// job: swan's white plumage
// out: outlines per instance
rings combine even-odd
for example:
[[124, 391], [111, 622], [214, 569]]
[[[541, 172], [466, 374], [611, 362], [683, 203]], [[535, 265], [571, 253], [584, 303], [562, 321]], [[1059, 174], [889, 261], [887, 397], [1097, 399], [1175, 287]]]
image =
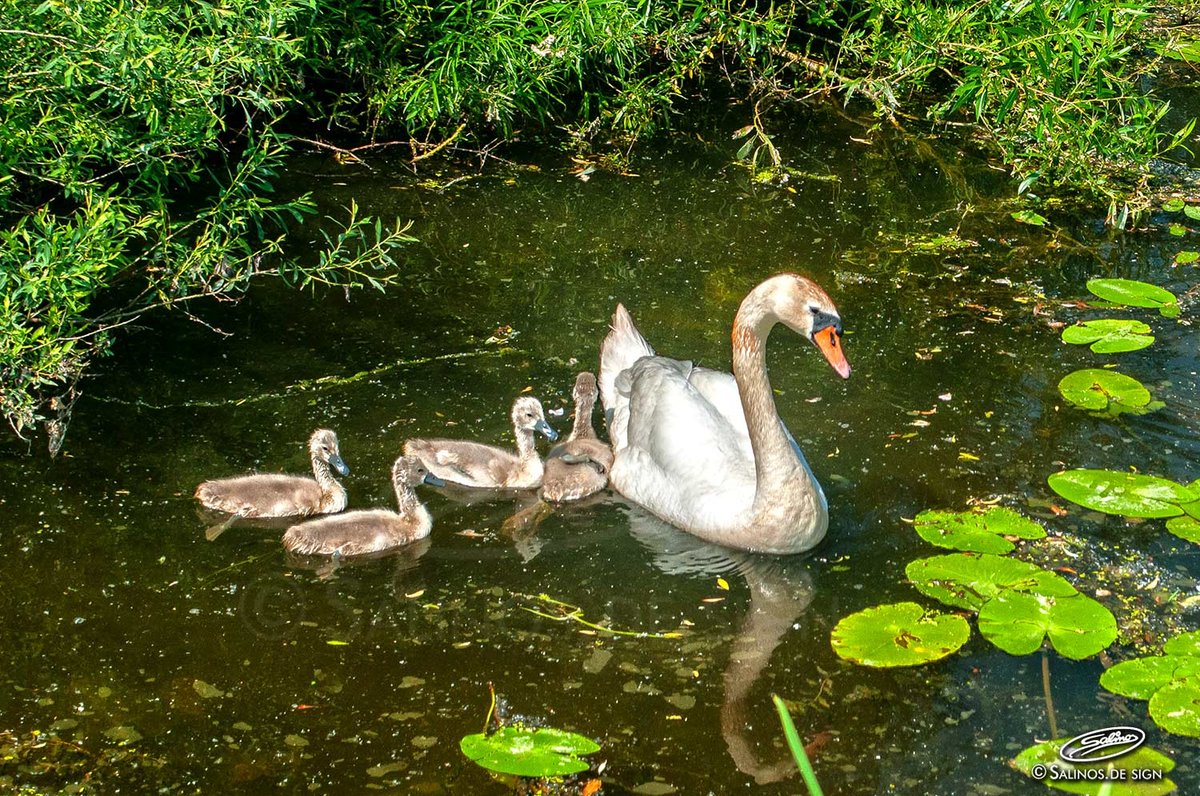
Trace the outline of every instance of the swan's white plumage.
[[[622, 305], [614, 313], [612, 329], [601, 347], [600, 385], [615, 455], [609, 481], [620, 493], [668, 522], [709, 541], [729, 546], [775, 553], [798, 552], [813, 547], [825, 534], [829, 519], [823, 492], [776, 412], [765, 370], [764, 345], [771, 327], [779, 320], [812, 340], [815, 322], [841, 329], [836, 309], [823, 291], [810, 281], [787, 273], [765, 281], [745, 298], [735, 320], [734, 375], [695, 367], [690, 362], [655, 356]], [[845, 376], [850, 371], [838, 349], [830, 361]], [[748, 413], [757, 427], [752, 434]]]

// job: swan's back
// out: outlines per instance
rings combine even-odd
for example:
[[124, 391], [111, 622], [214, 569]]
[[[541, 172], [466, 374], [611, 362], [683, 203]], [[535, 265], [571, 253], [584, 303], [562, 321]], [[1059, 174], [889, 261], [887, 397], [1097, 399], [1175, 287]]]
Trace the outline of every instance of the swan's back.
[[[548, 501], [559, 502], [578, 500], [598, 492], [607, 486], [608, 474], [613, 462], [613, 453], [608, 445], [593, 437], [568, 441], [551, 451], [545, 463], [542, 487], [542, 498]], [[574, 457], [585, 457], [590, 461], [582, 462], [568, 462], [563, 459], [564, 454]]]
[[359, 555], [381, 551], [413, 542], [428, 536], [432, 526], [431, 517], [422, 505], [406, 516], [382, 509], [353, 511], [312, 520], [290, 527], [283, 537], [283, 545], [292, 552], [307, 555], [331, 555], [335, 553], [345, 556]]
[[405, 455], [418, 457], [436, 477], [456, 484], [472, 487], [496, 487], [505, 486], [515, 472], [520, 471], [521, 461], [512, 452], [493, 446], [470, 441], [443, 439], [409, 439], [404, 446]]
[[345, 507], [344, 491], [339, 505], [337, 500], [326, 506], [324, 502], [324, 491], [315, 479], [297, 476], [274, 474], [256, 474], [252, 475], [206, 481], [196, 488], [195, 497], [205, 507], [240, 516], [269, 518], [276, 517], [301, 516], [340, 510]]

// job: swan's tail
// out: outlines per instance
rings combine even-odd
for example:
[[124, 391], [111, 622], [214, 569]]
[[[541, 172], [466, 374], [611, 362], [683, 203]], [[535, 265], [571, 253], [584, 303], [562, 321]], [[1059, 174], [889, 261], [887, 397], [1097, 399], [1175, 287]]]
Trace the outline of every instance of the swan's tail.
[[619, 303], [613, 315], [610, 331], [602, 342], [600, 355], [599, 387], [606, 418], [610, 419], [618, 401], [616, 381], [619, 374], [629, 368], [640, 358], [654, 355], [654, 351], [636, 328], [631, 317], [623, 305]]

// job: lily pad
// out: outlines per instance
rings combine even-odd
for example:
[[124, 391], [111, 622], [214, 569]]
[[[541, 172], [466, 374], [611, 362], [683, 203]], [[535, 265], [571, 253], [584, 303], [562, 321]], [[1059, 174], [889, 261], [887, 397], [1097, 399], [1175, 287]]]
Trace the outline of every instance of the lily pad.
[[1060, 339], [1069, 344], [1089, 344], [1092, 351], [1099, 353], [1118, 353], [1139, 350], [1152, 344], [1155, 338], [1150, 333], [1150, 327], [1141, 321], [1126, 319], [1101, 319], [1081, 322], [1065, 328]]
[[1014, 655], [1030, 654], [1040, 648], [1044, 637], [1048, 637], [1055, 650], [1066, 657], [1077, 660], [1089, 657], [1108, 647], [1117, 637], [1116, 621], [1111, 612], [1098, 602], [1082, 594], [1065, 597], [1054, 597], [1008, 590], [986, 603], [980, 610], [978, 620], [980, 632], [999, 648]]
[[1149, 708], [1150, 714], [1158, 726], [1170, 733], [1192, 737], [1200, 737], [1200, 674], [1175, 680], [1156, 691], [1150, 699]]
[[1117, 304], [1156, 309], [1177, 315], [1178, 299], [1173, 293], [1155, 285], [1137, 280], [1097, 278], [1089, 280], [1087, 284], [1089, 291], [1103, 299]]
[[1192, 250], [1182, 250], [1177, 252], [1174, 258], [1175, 265], [1188, 265], [1197, 263], [1200, 259], [1200, 252]]
[[1133, 517], [1158, 518], [1174, 517], [1185, 513], [1180, 504], [1196, 501], [1196, 494], [1189, 488], [1168, 480], [1148, 475], [1106, 470], [1076, 469], [1053, 474], [1048, 477], [1048, 484], [1061, 497], [1088, 508], [1110, 514]]
[[1178, 635], [1166, 642], [1163, 649], [1165, 654], [1172, 655], [1195, 656], [1200, 658], [1200, 631], [1192, 631], [1194, 632], [1185, 633]]
[[529, 777], [565, 776], [586, 770], [589, 764], [578, 756], [599, 752], [600, 746], [590, 739], [575, 733], [549, 728], [531, 728], [519, 725], [508, 725], [489, 735], [481, 734], [468, 735], [461, 740], [460, 747], [465, 755], [483, 768], [501, 773]]
[[970, 628], [965, 619], [958, 615], [930, 613], [915, 603], [905, 602], [869, 608], [842, 619], [832, 632], [832, 647], [839, 656], [858, 664], [875, 667], [893, 667], [919, 665], [941, 659], [958, 650], [969, 638]]
[[1037, 523], [1022, 516], [1011, 509], [996, 506], [983, 511], [952, 512], [928, 510], [917, 515], [914, 522], [917, 533], [924, 539], [937, 546], [972, 552], [1000, 554], [1011, 552], [1015, 546], [1004, 536], [1010, 536], [1025, 539], [1039, 539], [1045, 536], [1045, 530]]
[[1181, 516], [1167, 520], [1166, 527], [1167, 531], [1180, 538], [1193, 543], [1200, 543], [1200, 520], [1190, 516]]
[[1162, 210], [1173, 213], [1182, 210], [1186, 204], [1183, 199], [1173, 198], [1165, 201], [1162, 205]]
[[1023, 561], [990, 554], [978, 555], [961, 554], [937, 556], [916, 560], [906, 566], [906, 575], [916, 588], [924, 594], [954, 607], [977, 611], [987, 602], [1006, 590], [1028, 591], [1050, 596], [1068, 597], [1077, 593], [1073, 586], [1058, 574]]
[[1193, 220], [1200, 220], [1200, 205], [1186, 205], [1183, 209], [1185, 216]]
[[[1176, 765], [1171, 758], [1148, 746], [1142, 746], [1118, 758], [1096, 763], [1066, 763], [1059, 756], [1059, 751], [1068, 739], [1058, 739], [1040, 743], [1021, 752], [1012, 762], [1013, 767], [1027, 776], [1038, 774], [1037, 778], [1051, 788], [1074, 794], [1098, 794], [1107, 787], [1109, 796], [1162, 796], [1176, 792], [1176, 785], [1165, 777], [1158, 779], [1134, 780], [1134, 771], [1155, 771], [1169, 773]], [[1124, 777], [1110, 779], [1053, 779], [1048, 771], [1053, 767], [1060, 771], [1112, 770], [1125, 772]]]
[[1192, 675], [1200, 674], [1200, 657], [1188, 655], [1165, 655], [1130, 660], [1114, 665], [1103, 673], [1099, 683], [1110, 692], [1135, 699], [1148, 700], [1160, 689], [1174, 681]]
[[[1115, 371], [1103, 369], [1081, 369], [1068, 374], [1058, 383], [1058, 389], [1065, 399], [1081, 409], [1114, 415], [1123, 412], [1141, 413], [1149, 411], [1152, 397], [1148, 389], [1138, 380]], [[1154, 408], [1161, 408], [1161, 404]]]

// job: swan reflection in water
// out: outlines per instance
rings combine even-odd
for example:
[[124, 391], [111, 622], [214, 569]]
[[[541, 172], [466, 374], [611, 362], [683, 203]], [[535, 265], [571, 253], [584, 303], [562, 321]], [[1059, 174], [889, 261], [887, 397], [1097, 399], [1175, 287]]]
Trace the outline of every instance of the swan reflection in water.
[[797, 771], [796, 766], [786, 749], [772, 761], [760, 760], [757, 748], [748, 731], [750, 712], [757, 716], [774, 715], [770, 702], [764, 698], [761, 704], [751, 704], [750, 695], [783, 637], [811, 604], [814, 590], [807, 562], [802, 557], [762, 555], [719, 547], [666, 524], [638, 507], [628, 506], [629, 525], [632, 535], [652, 552], [654, 565], [667, 576], [743, 576], [750, 590], [750, 605], [739, 631], [730, 648], [730, 657], [724, 672], [724, 693], [720, 714], [721, 732], [733, 760], [738, 769], [763, 784], [779, 781]]

